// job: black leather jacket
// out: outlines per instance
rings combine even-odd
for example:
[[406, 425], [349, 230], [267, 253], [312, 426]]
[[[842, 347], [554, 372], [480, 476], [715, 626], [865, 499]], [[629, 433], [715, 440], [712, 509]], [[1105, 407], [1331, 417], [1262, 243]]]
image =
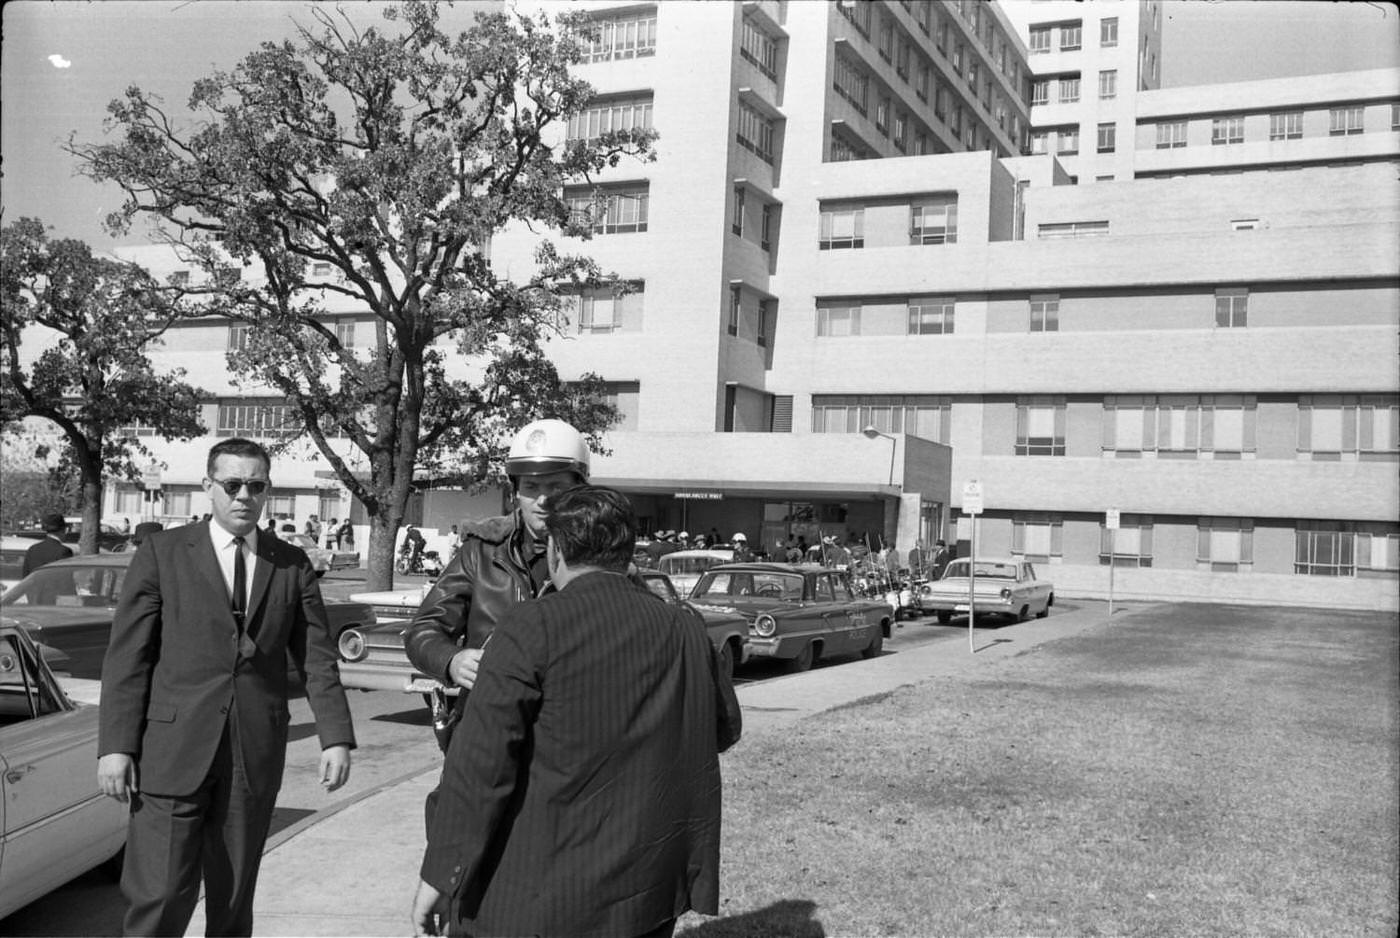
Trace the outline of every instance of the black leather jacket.
[[538, 592], [531, 580], [529, 564], [524, 552], [527, 536], [518, 512], [508, 515], [463, 524], [462, 545], [425, 598], [404, 635], [406, 656], [419, 671], [452, 686], [448, 671], [452, 657], [464, 648], [481, 648], [506, 612], [523, 600], [531, 598]]

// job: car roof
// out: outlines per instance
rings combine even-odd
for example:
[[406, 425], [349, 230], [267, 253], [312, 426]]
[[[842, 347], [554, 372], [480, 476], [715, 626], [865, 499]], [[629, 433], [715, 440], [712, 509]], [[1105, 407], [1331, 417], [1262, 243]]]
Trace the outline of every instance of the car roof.
[[682, 559], [698, 557], [713, 557], [719, 559], [728, 559], [732, 558], [734, 551], [728, 548], [703, 548], [701, 549], [691, 549], [675, 551], [662, 555], [662, 561], [668, 558], [677, 559]]
[[705, 573], [732, 571], [746, 571], [795, 574], [830, 573], [841, 572], [820, 564], [808, 563], [744, 562], [746, 563], [726, 563], [709, 568]]
[[55, 560], [45, 564], [40, 570], [50, 567], [59, 567], [128, 566], [134, 556], [134, 552], [101, 553], [88, 555], [76, 555], [72, 557]]

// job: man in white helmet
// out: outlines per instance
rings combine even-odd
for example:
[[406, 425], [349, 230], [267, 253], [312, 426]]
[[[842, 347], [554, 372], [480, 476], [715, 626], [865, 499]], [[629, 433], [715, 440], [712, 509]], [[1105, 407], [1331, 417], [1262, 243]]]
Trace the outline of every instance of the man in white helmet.
[[[544, 507], [548, 498], [588, 480], [590, 453], [584, 436], [570, 424], [552, 418], [526, 424], [513, 438], [505, 463], [516, 506], [512, 514], [461, 523], [461, 546], [421, 604], [404, 635], [406, 655], [415, 668], [450, 687], [460, 688], [452, 713], [445, 719], [449, 728], [461, 715], [467, 692], [473, 686], [484, 645], [503, 615], [518, 603], [541, 594], [549, 584]], [[439, 744], [446, 750], [448, 733], [439, 733]], [[429, 795], [428, 812], [430, 817], [435, 793]]]

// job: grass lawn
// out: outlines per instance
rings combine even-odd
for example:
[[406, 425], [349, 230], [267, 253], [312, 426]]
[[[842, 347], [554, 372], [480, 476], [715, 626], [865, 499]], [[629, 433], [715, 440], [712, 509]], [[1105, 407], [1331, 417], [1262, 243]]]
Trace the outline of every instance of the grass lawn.
[[937, 679], [803, 721], [789, 731], [747, 738], [723, 758], [725, 796], [721, 917], [685, 916], [677, 933], [692, 938], [984, 935], [1202, 935], [1395, 936], [1400, 840], [1397, 620], [1394, 615], [1174, 604], [1152, 608], [1006, 661], [979, 663], [962, 677]]

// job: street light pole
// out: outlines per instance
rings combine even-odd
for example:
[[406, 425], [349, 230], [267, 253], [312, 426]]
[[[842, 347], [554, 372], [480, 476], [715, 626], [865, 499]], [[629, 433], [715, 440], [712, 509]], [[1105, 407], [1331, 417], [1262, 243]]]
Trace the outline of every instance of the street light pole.
[[878, 437], [882, 437], [891, 441], [891, 451], [889, 477], [889, 484], [893, 486], [893, 477], [895, 462], [897, 443], [896, 437], [880, 431], [873, 425], [868, 425], [862, 430], [862, 434], [868, 439], [872, 440]]

